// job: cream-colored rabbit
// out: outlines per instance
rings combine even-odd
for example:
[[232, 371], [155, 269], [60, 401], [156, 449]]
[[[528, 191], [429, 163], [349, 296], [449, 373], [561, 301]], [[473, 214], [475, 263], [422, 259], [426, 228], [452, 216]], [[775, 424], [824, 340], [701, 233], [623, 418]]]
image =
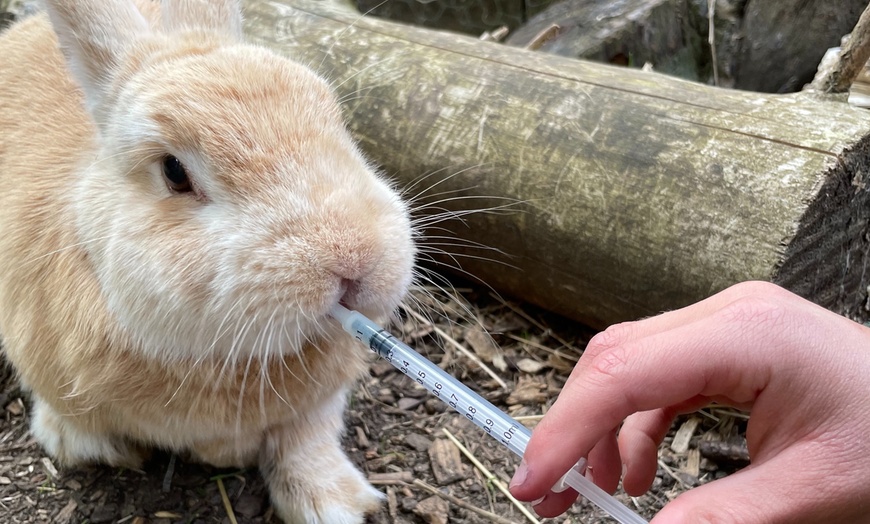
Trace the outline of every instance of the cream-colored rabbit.
[[260, 464], [278, 514], [287, 521], [334, 524], [360, 522], [381, 498], [338, 447], [347, 388], [366, 370], [367, 353], [325, 315], [338, 300], [382, 320], [398, 305], [410, 283], [415, 250], [406, 204], [370, 169], [349, 136], [328, 85], [306, 68], [263, 49], [243, 43], [238, 2], [226, 0], [167, 0], [162, 5], [128, 0], [60, 0], [46, 2], [46, 14], [24, 20], [0, 36], [0, 330], [6, 354], [34, 398], [33, 433], [51, 454], [68, 466], [90, 461], [137, 466], [143, 449], [157, 445], [220, 466]]

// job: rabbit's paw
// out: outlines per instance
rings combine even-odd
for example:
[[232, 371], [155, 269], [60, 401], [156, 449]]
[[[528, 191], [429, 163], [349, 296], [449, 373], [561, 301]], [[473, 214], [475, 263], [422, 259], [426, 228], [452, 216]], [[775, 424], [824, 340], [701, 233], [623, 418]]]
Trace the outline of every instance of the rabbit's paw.
[[365, 515], [378, 509], [384, 497], [382, 493], [370, 485], [359, 470], [352, 464], [337, 445], [332, 443], [316, 446], [306, 445], [299, 449], [271, 458], [275, 461], [268, 465], [266, 456], [261, 466], [267, 479], [274, 508], [277, 514], [288, 524], [360, 524], [364, 522]]
[[136, 469], [140, 468], [145, 458], [141, 449], [121, 439], [102, 434], [87, 432], [77, 422], [77, 417], [66, 417], [59, 414], [49, 405], [38, 398], [34, 398], [34, 412], [31, 424], [31, 433], [46, 451], [64, 465], [69, 466], [91, 463], [102, 463], [114, 466], [122, 466]]

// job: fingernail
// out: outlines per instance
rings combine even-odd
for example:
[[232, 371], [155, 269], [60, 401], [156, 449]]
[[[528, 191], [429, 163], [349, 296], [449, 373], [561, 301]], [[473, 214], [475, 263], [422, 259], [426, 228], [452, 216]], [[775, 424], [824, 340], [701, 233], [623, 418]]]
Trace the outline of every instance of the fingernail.
[[627, 464], [624, 463], [622, 464], [621, 477], [624, 478], [627, 472]]
[[535, 500], [530, 503], [532, 506], [536, 506], [541, 503], [546, 499], [546, 495], [542, 497]]
[[528, 473], [528, 469], [526, 463], [522, 460], [514, 475], [511, 480], [509, 487], [513, 488], [521, 486], [525, 481], [527, 477]]
[[592, 482], [594, 482], [592, 467], [587, 467], [585, 474], [586, 479], [587, 479]]

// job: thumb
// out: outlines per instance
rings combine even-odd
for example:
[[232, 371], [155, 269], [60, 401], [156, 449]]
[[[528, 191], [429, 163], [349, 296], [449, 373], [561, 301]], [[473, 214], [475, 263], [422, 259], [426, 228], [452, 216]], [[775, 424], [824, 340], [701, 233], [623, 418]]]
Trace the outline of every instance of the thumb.
[[798, 450], [799, 446], [794, 446], [761, 464], [751, 466], [737, 473], [686, 492], [664, 507], [650, 523], [652, 524], [778, 524], [853, 522], [855, 516], [846, 507], [850, 497], [848, 491], [850, 468], [845, 464], [840, 464], [839, 471], [830, 456], [825, 459], [817, 453], [814, 461]]

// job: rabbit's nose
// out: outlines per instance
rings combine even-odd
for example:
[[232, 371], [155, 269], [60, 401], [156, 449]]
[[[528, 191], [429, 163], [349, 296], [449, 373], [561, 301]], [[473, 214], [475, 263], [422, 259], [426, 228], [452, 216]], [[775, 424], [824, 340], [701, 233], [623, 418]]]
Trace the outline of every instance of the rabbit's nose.
[[327, 260], [325, 265], [328, 270], [340, 278], [344, 281], [352, 282], [357, 281], [363, 278], [372, 271], [376, 258], [370, 252], [370, 250], [360, 249], [356, 249], [351, 251], [345, 251], [337, 254], [331, 257]]

